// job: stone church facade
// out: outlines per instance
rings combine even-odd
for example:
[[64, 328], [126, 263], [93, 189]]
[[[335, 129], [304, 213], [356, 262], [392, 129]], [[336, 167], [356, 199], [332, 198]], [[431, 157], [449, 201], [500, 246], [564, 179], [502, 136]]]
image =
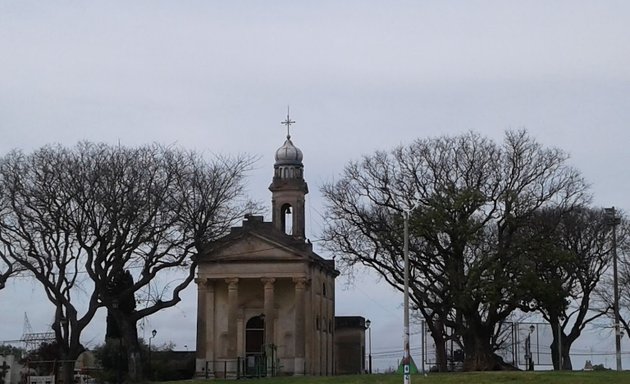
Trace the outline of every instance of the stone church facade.
[[[276, 151], [273, 178], [269, 189], [272, 195], [272, 222], [265, 222], [262, 216], [246, 215], [242, 227], [234, 227], [228, 235], [218, 241], [212, 252], [199, 257], [197, 284], [198, 290], [197, 354], [196, 370], [199, 377], [231, 377], [250, 374], [277, 375], [330, 375], [334, 373], [335, 278], [340, 274], [335, 268], [334, 261], [325, 259], [313, 252], [312, 245], [305, 237], [305, 197], [309, 189], [303, 175], [302, 152], [291, 142], [291, 137], [288, 133], [285, 143]], [[287, 115], [287, 128], [292, 123]]]

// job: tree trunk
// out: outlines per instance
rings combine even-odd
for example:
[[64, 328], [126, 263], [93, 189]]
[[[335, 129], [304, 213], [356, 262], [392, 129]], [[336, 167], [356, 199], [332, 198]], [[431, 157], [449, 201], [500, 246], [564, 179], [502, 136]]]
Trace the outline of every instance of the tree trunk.
[[563, 370], [571, 370], [573, 369], [570, 354], [570, 350], [572, 342], [571, 341], [570, 342], [568, 337], [563, 336], [562, 345], [562, 352], [561, 350], [562, 356]]
[[145, 377], [143, 367], [143, 362], [141, 350], [138, 337], [136, 322], [130, 314], [125, 313], [119, 309], [115, 309], [111, 312], [116, 322], [121, 337], [124, 342], [127, 361], [127, 370], [128, 380], [131, 382], [139, 382], [143, 381]]
[[437, 367], [439, 372], [446, 372], [448, 371], [446, 343], [444, 338], [440, 336], [436, 336], [438, 337], [433, 337], [436, 348], [436, 361]]
[[496, 359], [492, 353], [477, 351], [470, 356], [465, 358], [464, 363], [464, 371], [486, 371], [495, 370], [497, 365]]
[[464, 343], [464, 351], [465, 355], [464, 362], [464, 371], [484, 371], [497, 370], [497, 360], [489, 344], [487, 346], [483, 339], [477, 336], [465, 338]]
[[142, 362], [141, 353], [138, 351], [132, 351], [130, 347], [128, 350], [128, 363], [129, 377], [130, 381], [135, 382], [140, 382], [144, 380], [144, 372], [142, 368]]
[[[567, 340], [567, 339], [563, 334], [562, 341], [562, 352], [561, 350], [562, 358], [562, 370], [573, 370], [570, 354], [570, 350], [571, 344]], [[552, 361], [554, 370], [558, 370], [559, 365], [558, 356], [558, 347], [557, 336], [555, 336], [550, 347], [552, 355]]]
[[128, 378], [132, 382], [140, 382], [144, 380], [143, 360], [140, 347], [138, 340], [137, 329], [134, 321], [125, 319], [121, 325], [122, 333], [126, 345]]
[[[55, 333], [57, 351], [56, 352], [62, 361], [60, 367], [61, 367], [59, 380], [66, 384], [74, 384], [74, 370], [76, 361], [79, 356], [84, 350], [84, 349], [79, 340], [80, 332], [70, 332], [70, 327], [77, 328], [76, 322], [71, 319], [70, 324], [67, 322], [55, 321], [52, 327]], [[58, 375], [59, 371], [54, 374]]]
[[80, 353], [80, 348], [74, 348], [69, 351], [62, 352], [61, 357], [62, 357], [61, 372], [60, 378], [64, 384], [74, 384], [74, 370], [76, 361]]
[[573, 370], [572, 363], [569, 351], [568, 349], [563, 348], [563, 369], [568, 370]]
[[431, 337], [433, 340], [435, 345], [436, 361], [436, 365], [439, 372], [447, 372], [448, 367], [447, 364], [447, 354], [445, 333], [443, 323], [438, 320], [433, 324], [429, 318], [426, 323], [429, 329]]
[[70, 384], [74, 383], [74, 368], [75, 364], [74, 361], [64, 361], [62, 365], [62, 375], [63, 383], [66, 384]]
[[482, 326], [473, 327], [471, 326], [463, 337], [464, 347], [464, 371], [480, 371], [511, 370], [516, 368], [506, 363], [498, 356], [494, 352], [492, 347], [490, 333]]

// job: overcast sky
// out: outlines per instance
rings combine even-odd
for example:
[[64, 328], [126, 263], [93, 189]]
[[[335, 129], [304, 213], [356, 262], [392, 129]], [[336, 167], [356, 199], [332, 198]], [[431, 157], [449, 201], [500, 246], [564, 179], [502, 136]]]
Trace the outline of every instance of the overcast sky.
[[[545, 146], [558, 146], [571, 154], [571, 161], [592, 185], [596, 205], [630, 209], [629, 153], [630, 93], [630, 3], [626, 1], [250, 1], [90, 1], [0, 1], [0, 153], [19, 148], [28, 151], [52, 142], [72, 145], [82, 140], [135, 145], [156, 142], [212, 153], [230, 154], [247, 153], [261, 156], [248, 181], [252, 197], [269, 203], [274, 151], [283, 143], [286, 132], [281, 123], [290, 104], [294, 143], [304, 151], [305, 176], [309, 184], [307, 236], [318, 246], [324, 208], [319, 189], [323, 182], [333, 180], [347, 162], [379, 149], [387, 150], [416, 138], [475, 131], [499, 140], [506, 129], [525, 128]], [[349, 288], [342, 276], [337, 283], [337, 315], [362, 315], [372, 320], [374, 353], [402, 347], [402, 296], [365, 275]], [[0, 341], [20, 338], [24, 313], [28, 312], [34, 331], [46, 331], [54, 312], [35, 284], [19, 280], [0, 292]], [[194, 349], [196, 308], [194, 285], [179, 306], [147, 319], [146, 330], [157, 329], [156, 343], [174, 341], [179, 349]], [[84, 341], [89, 347], [102, 342], [104, 329], [101, 323], [87, 331]], [[611, 344], [591, 346], [596, 350], [613, 350]], [[374, 363], [385, 367], [390, 363], [381, 359]]]

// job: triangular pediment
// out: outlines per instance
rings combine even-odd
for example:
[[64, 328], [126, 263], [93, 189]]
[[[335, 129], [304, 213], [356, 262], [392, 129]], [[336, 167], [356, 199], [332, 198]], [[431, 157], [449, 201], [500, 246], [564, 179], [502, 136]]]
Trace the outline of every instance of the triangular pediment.
[[288, 236], [273, 236], [268, 237], [254, 231], [244, 231], [236, 235], [228, 236], [222, 240], [220, 246], [209, 252], [199, 259], [198, 275], [206, 278], [217, 279], [234, 277], [245, 278], [258, 278], [266, 276], [271, 276], [279, 278], [285, 277], [306, 276], [313, 263], [321, 259], [311, 251], [310, 245]]
[[336, 276], [340, 273], [334, 269], [334, 260], [326, 260], [313, 252], [311, 243], [303, 238], [285, 234], [275, 228], [271, 223], [262, 221], [262, 218], [248, 218], [242, 227], [233, 227], [229, 234], [211, 244], [207, 251], [198, 257], [199, 274], [208, 276], [249, 275], [253, 276], [264, 271], [282, 271], [288, 275], [296, 274], [303, 274], [310, 268], [317, 266]]
[[249, 232], [233, 240], [229, 240], [228, 244], [213, 252], [209, 252], [203, 259], [214, 262], [223, 261], [293, 261], [308, 261], [310, 252], [298, 249], [288, 242], [284, 243], [275, 239], [271, 239], [260, 234]]

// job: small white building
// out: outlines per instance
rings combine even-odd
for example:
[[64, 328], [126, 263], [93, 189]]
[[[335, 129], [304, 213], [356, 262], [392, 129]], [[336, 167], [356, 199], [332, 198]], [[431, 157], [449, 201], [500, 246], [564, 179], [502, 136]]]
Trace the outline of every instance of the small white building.
[[47, 376], [29, 376], [28, 379], [28, 384], [55, 384], [55, 379], [54, 375], [49, 375]]

